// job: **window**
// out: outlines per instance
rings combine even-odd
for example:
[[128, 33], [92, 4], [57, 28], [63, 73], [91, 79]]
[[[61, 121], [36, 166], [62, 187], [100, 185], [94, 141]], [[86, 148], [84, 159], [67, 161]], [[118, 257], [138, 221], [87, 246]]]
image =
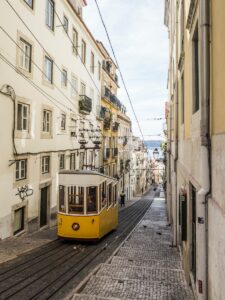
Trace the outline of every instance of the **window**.
[[84, 164], [85, 153], [84, 152], [80, 152], [79, 167], [80, 171], [81, 169], [82, 171]]
[[52, 0], [46, 0], [46, 25], [52, 30], [54, 30], [54, 1]]
[[181, 124], [184, 124], [184, 74], [182, 74], [181, 79]]
[[60, 169], [64, 169], [65, 167], [65, 155], [63, 154], [60, 155], [59, 163], [59, 167]]
[[97, 211], [97, 187], [93, 186], [89, 187], [88, 186], [86, 190], [87, 200], [87, 213], [96, 213]]
[[70, 127], [71, 133], [71, 137], [76, 137], [77, 135], [77, 121], [73, 118], [71, 118], [71, 123]]
[[71, 82], [71, 97], [74, 98], [76, 97], [77, 89], [77, 78], [76, 77], [72, 75]]
[[64, 68], [62, 71], [62, 85], [66, 87], [67, 85], [67, 72]]
[[98, 62], [98, 78], [100, 81], [101, 77], [101, 64], [102, 63]]
[[29, 127], [29, 105], [24, 104], [22, 103], [18, 103], [17, 106], [17, 130], [24, 131], [28, 131]]
[[73, 27], [73, 37], [72, 35], [73, 43], [73, 54], [74, 52], [77, 56], [78, 54], [78, 33]]
[[20, 38], [20, 57], [19, 64], [20, 68], [21, 68], [26, 71], [30, 73], [31, 73], [31, 63], [32, 47], [29, 43], [22, 38]]
[[69, 213], [78, 213], [83, 214], [84, 212], [84, 189], [83, 187], [69, 186], [68, 189], [68, 209]]
[[65, 199], [65, 187], [61, 185], [59, 187], [59, 211], [62, 212], [66, 212]]
[[16, 163], [16, 181], [17, 181], [21, 180], [26, 179], [27, 175], [27, 160], [25, 159], [21, 160], [17, 160]]
[[107, 204], [107, 193], [106, 184], [106, 180], [101, 186], [101, 193], [102, 197], [101, 195], [102, 200], [102, 204], [101, 202], [102, 205], [102, 208], [106, 206]]
[[20, 232], [24, 230], [24, 221], [25, 211], [25, 207], [21, 207], [23, 208], [20, 208], [14, 211], [14, 235], [15, 235]]
[[42, 159], [42, 166], [41, 170], [42, 174], [49, 173], [50, 169], [50, 156], [43, 156]]
[[91, 73], [95, 74], [94, 73], [94, 71], [95, 65], [94, 67], [95, 61], [94, 54], [95, 53], [91, 52], [91, 62], [90, 69]]
[[68, 33], [68, 19], [64, 14], [63, 21], [63, 27], [66, 33]]
[[52, 132], [51, 131], [51, 111], [47, 110], [43, 110], [43, 122], [42, 131], [48, 133]]
[[66, 115], [65, 114], [61, 114], [61, 122], [60, 126], [61, 130], [66, 130]]
[[24, 1], [29, 7], [33, 9], [33, 0], [24, 0]]
[[86, 85], [83, 83], [81, 83], [81, 95], [86, 95]]
[[89, 165], [91, 165], [92, 167], [93, 161], [93, 157], [94, 159], [93, 152], [94, 151], [90, 151], [89, 154]]
[[76, 154], [75, 153], [71, 153], [70, 156], [70, 168], [71, 170], [75, 170], [76, 168]]
[[82, 40], [81, 45], [81, 60], [83, 63], [84, 65], [86, 62], [86, 42], [85, 44], [84, 40]]
[[90, 97], [92, 100], [93, 102], [94, 100], [94, 89], [92, 88], [90, 88]]
[[198, 25], [197, 23], [193, 38], [193, 78], [193, 113], [197, 112], [199, 109], [199, 42], [198, 29]]
[[46, 56], [45, 55], [44, 68], [45, 66], [44, 72], [45, 76], [45, 80], [46, 80], [50, 83], [52, 84], [53, 82], [53, 60]]

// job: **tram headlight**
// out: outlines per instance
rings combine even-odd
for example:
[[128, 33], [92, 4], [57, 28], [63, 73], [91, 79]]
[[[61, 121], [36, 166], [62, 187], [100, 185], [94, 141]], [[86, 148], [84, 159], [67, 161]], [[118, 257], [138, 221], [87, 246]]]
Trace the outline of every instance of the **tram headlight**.
[[74, 231], [78, 231], [80, 229], [80, 225], [78, 223], [74, 223], [72, 224], [72, 228]]

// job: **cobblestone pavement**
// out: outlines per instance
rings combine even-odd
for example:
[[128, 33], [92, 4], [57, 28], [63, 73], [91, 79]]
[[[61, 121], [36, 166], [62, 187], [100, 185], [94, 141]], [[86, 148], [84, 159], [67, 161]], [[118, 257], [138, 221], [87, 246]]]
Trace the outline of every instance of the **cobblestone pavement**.
[[164, 198], [155, 198], [152, 205], [142, 220], [130, 236], [108, 263], [101, 264], [96, 274], [92, 275], [85, 285], [80, 288], [79, 292], [72, 297], [73, 300], [77, 300], [124, 299], [129, 300], [134, 299], [169, 300], [194, 300], [193, 295], [185, 280], [184, 272], [182, 268], [180, 256], [176, 248], [171, 248], [171, 229], [167, 224], [167, 218]]
[[[57, 239], [57, 227], [55, 226], [51, 228], [47, 228], [43, 230], [29, 234], [25, 234], [18, 237], [13, 237], [0, 241], [0, 264], [6, 262], [15, 258], [21, 255], [37, 248], [45, 245]], [[132, 200], [126, 201], [126, 206], [121, 208], [119, 208], [119, 210], [123, 210], [127, 208], [137, 202], [141, 197], [134, 197]]]

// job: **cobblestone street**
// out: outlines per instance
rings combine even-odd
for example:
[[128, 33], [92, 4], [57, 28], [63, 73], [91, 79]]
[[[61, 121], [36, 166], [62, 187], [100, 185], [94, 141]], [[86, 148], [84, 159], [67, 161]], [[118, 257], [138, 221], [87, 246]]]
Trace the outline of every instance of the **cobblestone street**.
[[114, 299], [135, 299], [170, 300], [193, 299], [192, 293], [185, 280], [184, 274], [179, 253], [176, 248], [171, 248], [171, 229], [167, 224], [167, 218], [164, 198], [155, 198], [154, 202], [142, 220], [127, 240], [111, 259], [107, 263], [101, 264], [100, 268], [89, 279], [78, 291], [72, 298], [74, 300]]

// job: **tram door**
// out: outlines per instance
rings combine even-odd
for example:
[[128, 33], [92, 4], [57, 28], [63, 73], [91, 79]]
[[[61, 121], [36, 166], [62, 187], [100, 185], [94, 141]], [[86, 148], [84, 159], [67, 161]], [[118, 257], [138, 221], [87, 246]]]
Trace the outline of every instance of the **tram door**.
[[40, 227], [42, 227], [46, 225], [47, 225], [47, 216], [48, 200], [48, 187], [46, 187], [41, 189], [41, 193], [40, 208]]

